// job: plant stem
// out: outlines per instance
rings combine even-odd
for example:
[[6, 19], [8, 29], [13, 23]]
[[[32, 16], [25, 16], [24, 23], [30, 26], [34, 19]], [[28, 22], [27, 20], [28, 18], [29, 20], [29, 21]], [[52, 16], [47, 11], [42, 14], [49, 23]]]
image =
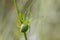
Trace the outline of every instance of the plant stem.
[[19, 11], [18, 6], [16, 0], [14, 0], [14, 5], [15, 3], [16, 10], [19, 16]]
[[27, 40], [27, 36], [25, 31], [24, 34], [25, 40]]

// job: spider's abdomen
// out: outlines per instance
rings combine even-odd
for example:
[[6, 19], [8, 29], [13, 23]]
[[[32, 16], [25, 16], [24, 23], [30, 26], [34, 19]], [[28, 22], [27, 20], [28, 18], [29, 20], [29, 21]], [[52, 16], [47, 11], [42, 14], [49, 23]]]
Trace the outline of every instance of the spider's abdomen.
[[21, 27], [20, 31], [22, 32], [26, 32], [28, 29], [28, 25], [26, 24], [22, 24]]

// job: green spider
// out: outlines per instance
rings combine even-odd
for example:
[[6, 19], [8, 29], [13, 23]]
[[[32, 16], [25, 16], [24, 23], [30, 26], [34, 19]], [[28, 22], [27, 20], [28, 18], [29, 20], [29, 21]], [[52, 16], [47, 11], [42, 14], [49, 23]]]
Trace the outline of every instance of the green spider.
[[25, 17], [20, 13], [21, 14], [17, 14], [19, 15], [17, 19], [17, 25], [19, 26], [20, 30], [20, 32], [25, 32], [29, 29], [27, 28], [30, 28], [29, 20], [25, 19]]
[[[24, 33], [25, 40], [29, 40], [28, 39], [26, 32], [28, 31], [28, 28], [30, 33], [30, 24], [31, 18], [28, 17], [30, 16], [31, 16], [30, 12], [31, 14], [30, 10], [30, 7], [29, 6], [31, 3], [32, 0], [28, 0], [28, 2], [27, 2], [28, 6], [24, 6], [23, 10], [21, 11], [19, 10], [16, 0], [14, 0], [14, 2], [16, 9], [18, 15], [17, 16], [17, 24], [18, 26], [17, 27], [19, 31], [20, 32]], [[30, 2], [29, 5], [28, 3], [29, 2]], [[28, 16], [28, 15], [29, 15], [29, 16]]]
[[[32, 20], [28, 18], [28, 16], [25, 15], [24, 17], [24, 14], [25, 12], [23, 13], [23, 12], [19, 11], [18, 7], [16, 2], [16, 0], [14, 0], [14, 2], [16, 7], [17, 13], [18, 13], [18, 17], [17, 17], [17, 24], [20, 30], [20, 32], [26, 32], [28, 30], [28, 28], [30, 28], [30, 21]], [[26, 14], [28, 14], [29, 11], [28, 8], [26, 9], [27, 12]], [[30, 5], [30, 4], [29, 4]], [[28, 11], [27, 11], [28, 10]]]

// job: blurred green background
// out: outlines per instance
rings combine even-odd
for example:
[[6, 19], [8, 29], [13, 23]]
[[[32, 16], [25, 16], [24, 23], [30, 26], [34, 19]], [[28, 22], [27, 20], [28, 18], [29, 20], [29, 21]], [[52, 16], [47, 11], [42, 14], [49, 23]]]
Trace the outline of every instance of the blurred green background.
[[[30, 24], [31, 29], [30, 27], [30, 32], [27, 32], [27, 34], [28, 40], [60, 40], [60, 0], [32, 0], [32, 3], [31, 7], [28, 8], [31, 9], [27, 11], [31, 11], [32, 15], [31, 19], [32, 17], [32, 20]], [[0, 40], [24, 40], [24, 38], [23, 33], [20, 33], [17, 28], [16, 23], [17, 16], [16, 9], [14, 5], [14, 0], [0, 0]], [[25, 9], [23, 8], [27, 8], [29, 4], [30, 3], [31, 3], [29, 0], [17, 0], [18, 5], [19, 9], [23, 11], [24, 13]], [[28, 14], [28, 16], [29, 16], [29, 15]]]

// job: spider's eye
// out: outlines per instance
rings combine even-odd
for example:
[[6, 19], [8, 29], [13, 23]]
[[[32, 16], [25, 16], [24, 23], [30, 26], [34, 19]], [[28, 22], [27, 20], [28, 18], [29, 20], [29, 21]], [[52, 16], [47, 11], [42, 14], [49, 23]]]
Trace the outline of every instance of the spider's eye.
[[24, 24], [22, 24], [21, 27], [20, 31], [22, 32], [26, 32], [28, 29], [28, 25]]

